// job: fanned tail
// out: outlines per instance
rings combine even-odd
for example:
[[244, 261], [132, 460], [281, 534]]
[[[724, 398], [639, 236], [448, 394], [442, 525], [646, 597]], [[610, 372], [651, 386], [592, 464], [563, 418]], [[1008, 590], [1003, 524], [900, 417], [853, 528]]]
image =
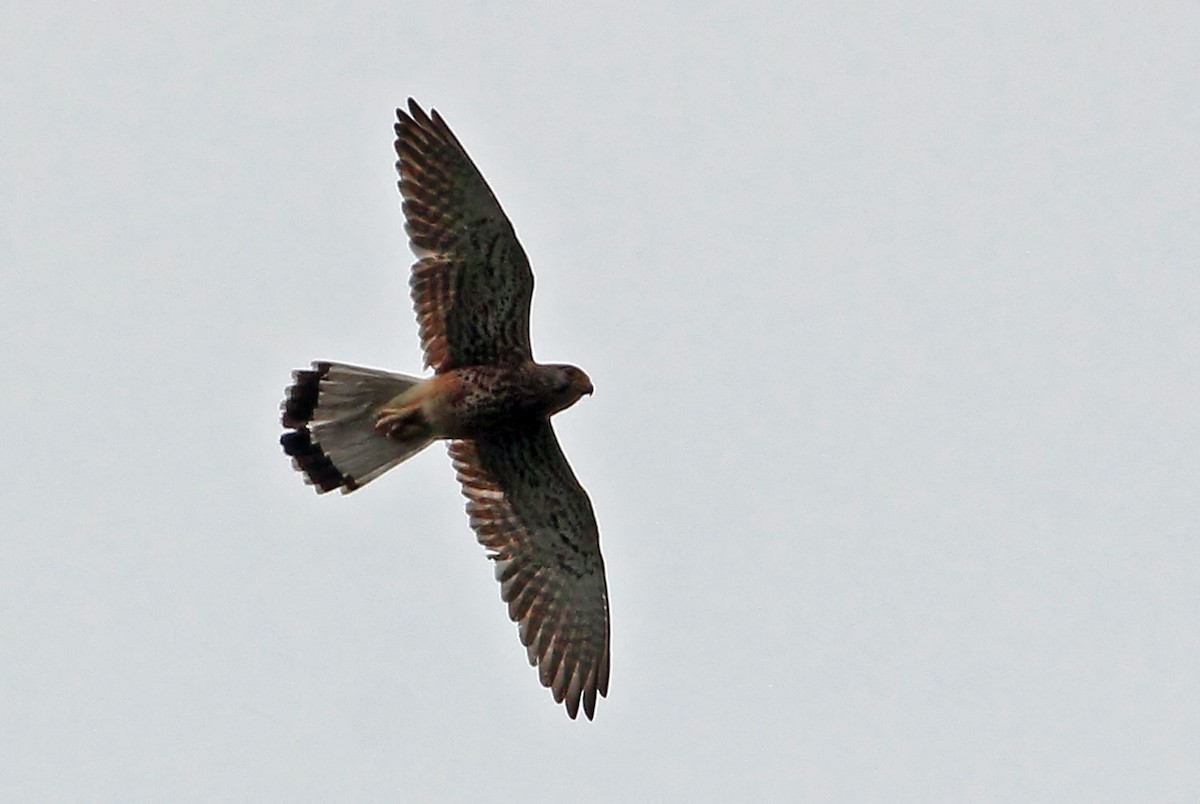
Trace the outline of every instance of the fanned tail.
[[395, 397], [423, 381], [416, 377], [332, 362], [314, 362], [311, 369], [293, 371], [294, 382], [287, 390], [282, 406], [282, 425], [290, 430], [281, 436], [281, 446], [293, 460], [293, 465], [320, 494], [340, 488], [344, 494], [359, 488], [426, 447], [433, 440], [429, 428], [412, 428], [400, 438], [376, 432], [375, 425], [380, 409]]

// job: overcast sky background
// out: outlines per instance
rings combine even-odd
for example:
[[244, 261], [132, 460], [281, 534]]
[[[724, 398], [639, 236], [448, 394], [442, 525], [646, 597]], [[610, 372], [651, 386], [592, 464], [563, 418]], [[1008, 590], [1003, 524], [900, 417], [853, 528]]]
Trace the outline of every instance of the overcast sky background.
[[[1193, 4], [949, 3], [681, 4], [441, 3], [252, 4], [5, 4], [0, 14], [0, 288], [4, 439], [0, 490], [0, 786], [13, 801], [429, 801], [1196, 800], [1200, 793], [1200, 10]], [[594, 722], [570, 721], [528, 668], [440, 445], [353, 495], [316, 497], [281, 455], [277, 406], [292, 369], [326, 358], [415, 372], [420, 364], [392, 152], [392, 111], [410, 95], [444, 113], [511, 216], [538, 276], [532, 327], [537, 358], [582, 365], [598, 392], [555, 420], [561, 440], [599, 515], [613, 611], [613, 682]]]

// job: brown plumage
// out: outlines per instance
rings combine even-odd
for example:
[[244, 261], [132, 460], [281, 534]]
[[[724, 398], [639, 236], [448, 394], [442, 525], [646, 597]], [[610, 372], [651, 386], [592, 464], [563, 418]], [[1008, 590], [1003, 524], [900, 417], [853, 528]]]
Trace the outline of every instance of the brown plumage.
[[606, 586], [597, 525], [590, 500], [570, 468], [550, 425], [550, 417], [593, 391], [588, 375], [573, 366], [534, 363], [528, 329], [534, 279], [526, 256], [496, 198], [454, 134], [436, 111], [427, 113], [410, 98], [407, 112], [397, 109], [396, 152], [406, 230], [415, 256], [410, 284], [425, 361], [435, 372], [430, 380], [331, 362], [314, 363], [312, 369], [297, 371], [283, 403], [283, 448], [319, 494], [337, 488], [348, 494], [437, 440], [449, 440], [451, 457], [467, 503], [470, 524], [494, 563], [503, 598], [541, 681], [574, 719], [580, 707], [592, 719], [597, 697], [607, 694], [609, 671], [609, 618]]

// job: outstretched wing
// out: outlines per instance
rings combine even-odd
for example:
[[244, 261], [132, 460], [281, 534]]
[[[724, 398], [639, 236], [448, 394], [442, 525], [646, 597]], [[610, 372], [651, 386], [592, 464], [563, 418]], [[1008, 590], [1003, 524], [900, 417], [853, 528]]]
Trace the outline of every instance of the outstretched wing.
[[430, 116], [410, 98], [407, 112], [397, 108], [396, 137], [397, 167], [410, 246], [418, 259], [414, 265], [410, 285], [426, 362], [438, 373], [466, 365], [519, 363], [530, 359], [529, 318], [534, 279], [527, 258], [510, 223], [478, 169], [435, 109]]
[[607, 694], [609, 675], [609, 619], [606, 584], [596, 521], [590, 501], [568, 464], [548, 421], [528, 431], [500, 432], [479, 440], [451, 442], [450, 453], [466, 497], [471, 526], [495, 562], [495, 573], [512, 620], [516, 622], [531, 664], [538, 667], [541, 684], [551, 689], [556, 702], [565, 703], [570, 718], [576, 718], [581, 699], [586, 717], [593, 718], [597, 694]]

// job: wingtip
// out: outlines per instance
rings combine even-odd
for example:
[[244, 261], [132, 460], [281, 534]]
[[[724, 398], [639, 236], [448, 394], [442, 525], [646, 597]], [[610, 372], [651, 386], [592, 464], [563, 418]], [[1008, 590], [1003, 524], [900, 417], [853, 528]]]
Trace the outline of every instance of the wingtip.
[[408, 116], [419, 126], [423, 128], [427, 127], [430, 123], [430, 118], [423, 107], [414, 99], [410, 97], [407, 102], [407, 106]]
[[397, 130], [400, 124], [409, 123], [415, 123], [424, 115], [424, 111], [418, 102], [411, 96], [407, 98], [405, 106], [396, 108]]

